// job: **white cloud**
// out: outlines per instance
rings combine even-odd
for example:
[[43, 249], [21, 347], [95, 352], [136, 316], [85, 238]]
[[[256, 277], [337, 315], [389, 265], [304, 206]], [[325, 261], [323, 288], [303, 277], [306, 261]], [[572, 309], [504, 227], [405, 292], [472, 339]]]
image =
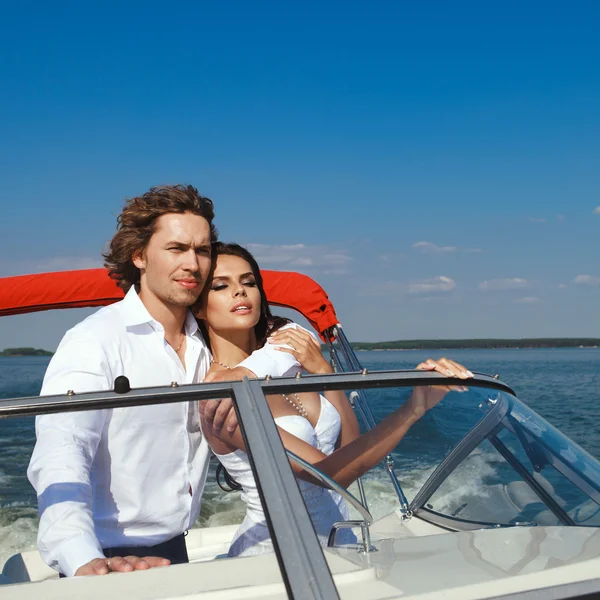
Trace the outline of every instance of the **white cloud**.
[[531, 217], [527, 219], [529, 222], [536, 223], [546, 223], [547, 221], [547, 219], [545, 218], [541, 218]]
[[584, 274], [582, 274], [575, 277], [573, 281], [574, 285], [575, 284], [581, 285], [596, 286], [600, 285], [600, 277]]
[[329, 267], [336, 267], [328, 272], [332, 274], [340, 274], [342, 267], [347, 265], [354, 259], [345, 251], [323, 245], [306, 245], [302, 244], [286, 245], [271, 245], [250, 243], [245, 246], [255, 257], [261, 268], [277, 268], [281, 269], [290, 268], [294, 270], [304, 267], [324, 268]]
[[348, 269], [342, 268], [330, 268], [332, 269], [327, 269], [323, 271], [324, 276], [325, 275], [344, 275], [348, 273]]
[[41, 262], [38, 266], [41, 270], [46, 271], [52, 271], [50, 270], [60, 271], [78, 269], [86, 269], [99, 268], [103, 266], [103, 259], [99, 257], [54, 257]]
[[593, 214], [600, 214], [600, 206], [598, 206], [594, 209]]
[[439, 246], [433, 243], [425, 241], [414, 243], [412, 247], [422, 252], [427, 253], [440, 254], [456, 252], [458, 248], [454, 246]]
[[377, 260], [381, 263], [388, 264], [392, 263], [396, 263], [407, 259], [407, 255], [400, 253], [394, 253], [392, 254], [383, 254], [376, 257]]
[[94, 257], [84, 256], [69, 256], [65, 257], [52, 257], [40, 260], [36, 260], [0, 261], [0, 276], [6, 276], [26, 274], [32, 274], [63, 271], [100, 268], [103, 267], [103, 259], [99, 256]]
[[433, 299], [432, 293], [436, 297], [452, 291], [457, 287], [456, 282], [451, 278], [444, 276], [437, 276], [435, 277], [411, 282], [391, 281], [373, 283], [361, 287], [357, 293], [362, 296], [391, 296], [395, 297], [408, 295], [419, 296], [419, 299], [426, 297]]
[[456, 282], [449, 277], [443, 276], [436, 277], [419, 281], [410, 283], [407, 286], [407, 290], [409, 294], [426, 294], [434, 292], [449, 292], [456, 288]]
[[352, 259], [349, 255], [341, 253], [328, 253], [330, 254], [325, 254], [320, 257], [321, 263], [322, 264], [337, 265], [346, 264], [352, 260]]
[[530, 304], [539, 302], [540, 300], [538, 297], [528, 296], [526, 297], [519, 298], [514, 301], [515, 303], [524, 304]]
[[479, 289], [487, 291], [494, 291], [516, 289], [527, 287], [528, 283], [527, 280], [520, 278], [505, 278], [501, 279], [494, 279], [482, 281], [479, 285]]
[[480, 253], [483, 251], [477, 248], [461, 248], [454, 246], [440, 246], [431, 242], [425, 241], [420, 241], [412, 245], [413, 248], [422, 253], [433, 254], [437, 255], [448, 254], [457, 252]]

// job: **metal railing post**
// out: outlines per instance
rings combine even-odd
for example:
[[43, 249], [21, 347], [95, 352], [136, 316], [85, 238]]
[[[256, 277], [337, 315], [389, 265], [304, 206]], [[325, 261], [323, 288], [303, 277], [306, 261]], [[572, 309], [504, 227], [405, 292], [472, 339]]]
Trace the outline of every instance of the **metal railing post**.
[[328, 600], [339, 597], [337, 590], [309, 516], [295, 477], [287, 459], [286, 453], [259, 381], [250, 381], [246, 378], [241, 382], [233, 384], [233, 394], [242, 432], [255, 479], [284, 582], [290, 598], [311, 600], [316, 599]]
[[[400, 503], [400, 511], [404, 517], [410, 517], [409, 503], [403, 491], [400, 483], [394, 471], [394, 462], [392, 456], [388, 454], [383, 461], [383, 466], [389, 477]], [[375, 419], [365, 394], [362, 390], [355, 391], [350, 394], [350, 401], [358, 410], [367, 429], [373, 428], [376, 424]], [[337, 326], [334, 331], [336, 339], [338, 340], [343, 355], [350, 369], [354, 371], [363, 371], [362, 366], [344, 333], [341, 326]], [[366, 507], [367, 505], [362, 482], [359, 478], [359, 491]], [[342, 371], [344, 370], [337, 354], [334, 355]]]

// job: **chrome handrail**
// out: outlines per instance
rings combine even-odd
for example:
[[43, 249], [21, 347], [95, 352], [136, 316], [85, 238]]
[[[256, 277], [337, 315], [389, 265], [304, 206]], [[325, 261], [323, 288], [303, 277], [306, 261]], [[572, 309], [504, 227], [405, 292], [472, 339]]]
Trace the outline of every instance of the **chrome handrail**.
[[[233, 397], [233, 388], [239, 381], [188, 384], [132, 389], [126, 393], [119, 394], [112, 391], [91, 392], [79, 394], [75, 393], [0, 399], [0, 418], [114, 408], [178, 402], [227, 398]], [[366, 373], [337, 373], [322, 375], [311, 375], [298, 378], [278, 378], [250, 381], [260, 386], [265, 394], [272, 394], [340, 389], [358, 389], [402, 387], [411, 387], [417, 385], [439, 385], [441, 379], [445, 385], [462, 385], [500, 390], [515, 395], [512, 389], [500, 381], [484, 375], [478, 375], [468, 380], [447, 377], [436, 372], [411, 370], [392, 370]]]
[[368, 509], [349, 491], [319, 469], [298, 456], [289, 450], [285, 450], [291, 461], [305, 470], [315, 477], [328, 488], [336, 492], [345, 499], [347, 503], [360, 513], [364, 520], [358, 521], [359, 520], [337, 522], [333, 524], [328, 540], [328, 547], [334, 546], [336, 533], [339, 528], [360, 527], [363, 540], [361, 551], [363, 553], [367, 553], [375, 549], [371, 545], [369, 527], [373, 522], [373, 517]]
[[[408, 518], [410, 515], [409, 503], [394, 470], [394, 461], [390, 453], [383, 460], [383, 466], [389, 477], [398, 498], [400, 505], [400, 512], [403, 518]], [[344, 357], [350, 369], [356, 371], [363, 371], [362, 366], [348, 340], [340, 323], [333, 330], [333, 335], [337, 339]], [[350, 395], [350, 400], [353, 406], [356, 407], [367, 430], [375, 427], [376, 423], [374, 416], [364, 392], [360, 391], [353, 391]], [[332, 352], [332, 358], [340, 370], [345, 371], [336, 351]], [[366, 505], [366, 496], [364, 492], [362, 481], [359, 478], [359, 490]]]

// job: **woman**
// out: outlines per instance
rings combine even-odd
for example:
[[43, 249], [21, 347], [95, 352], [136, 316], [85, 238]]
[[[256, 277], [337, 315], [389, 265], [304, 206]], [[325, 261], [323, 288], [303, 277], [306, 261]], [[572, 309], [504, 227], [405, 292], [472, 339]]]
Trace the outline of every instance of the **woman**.
[[[361, 437], [357, 421], [344, 393], [340, 391], [326, 392], [324, 397], [314, 393], [268, 395], [267, 401], [280, 433], [284, 446], [346, 487], [379, 462], [396, 446], [412, 425], [430, 408], [439, 402], [450, 389], [467, 389], [445, 386], [430, 386], [426, 388], [415, 388], [410, 400]], [[213, 356], [211, 370], [226, 370], [234, 367], [265, 343], [275, 343], [280, 351], [292, 353], [308, 373], [324, 373], [333, 371], [321, 353], [319, 343], [311, 334], [281, 318], [271, 315], [264, 292], [259, 267], [250, 253], [239, 245], [218, 243], [213, 246], [213, 268], [210, 279], [200, 300], [196, 315]], [[201, 418], [202, 429], [212, 449], [229, 473], [243, 488], [242, 496], [247, 505], [246, 518], [234, 538], [229, 552], [230, 556], [252, 555], [272, 551], [272, 545], [240, 431], [213, 431], [211, 425]], [[294, 466], [294, 470], [302, 479], [299, 484], [320, 541], [325, 544], [333, 522], [348, 519], [348, 507], [339, 495], [314, 484], [305, 472]], [[464, 379], [473, 376], [463, 366], [445, 359], [420, 363], [417, 368], [436, 371]], [[351, 541], [352, 535], [346, 529], [338, 535], [340, 541]]]

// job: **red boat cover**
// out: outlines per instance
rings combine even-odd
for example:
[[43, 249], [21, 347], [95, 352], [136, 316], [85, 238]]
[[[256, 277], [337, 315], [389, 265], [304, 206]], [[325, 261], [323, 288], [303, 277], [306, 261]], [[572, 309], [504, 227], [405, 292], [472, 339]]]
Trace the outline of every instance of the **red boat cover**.
[[[123, 298], [124, 293], [109, 276], [105, 269], [89, 269], [17, 276], [0, 278], [0, 316], [14, 315], [54, 309], [103, 306], [108, 305]], [[262, 270], [262, 274], [267, 298], [270, 304], [294, 309], [300, 312], [320, 334], [338, 322], [334, 307], [323, 288], [308, 276], [293, 272]]]

